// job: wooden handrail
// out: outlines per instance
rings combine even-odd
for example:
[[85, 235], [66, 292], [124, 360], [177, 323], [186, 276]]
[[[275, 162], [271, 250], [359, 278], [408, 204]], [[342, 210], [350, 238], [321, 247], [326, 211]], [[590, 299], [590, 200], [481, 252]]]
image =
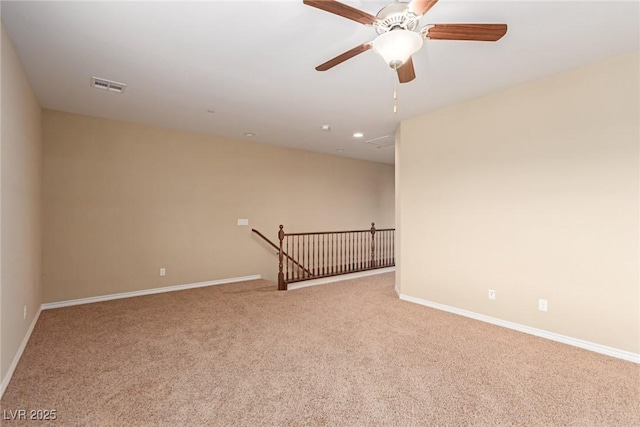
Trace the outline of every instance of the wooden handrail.
[[[252, 232], [256, 233], [261, 238], [274, 248], [280, 253], [280, 248], [260, 232], [256, 229], [252, 229]], [[306, 273], [310, 275], [310, 276], [314, 276], [313, 275], [309, 270], [294, 259], [286, 253], [287, 252], [282, 251], [282, 254], [302, 269]]]
[[269, 244], [274, 248], [279, 251], [279, 249], [277, 245], [276, 245], [260, 232], [258, 230], [254, 229], [252, 229], [252, 232], [256, 233], [259, 236], [265, 241]]
[[[366, 229], [362, 230], [339, 231], [316, 232], [312, 232], [292, 233], [286, 233], [287, 236], [294, 236], [317, 235], [340, 234], [354, 233], [365, 232], [370, 232], [370, 229]], [[376, 229], [376, 232], [387, 231], [395, 231], [395, 228], [389, 228], [385, 229]]]
[[[351, 230], [343, 231], [345, 230], [335, 231], [311, 231], [304, 233], [286, 233], [287, 236], [308, 236], [312, 235], [333, 234], [359, 233], [366, 233], [371, 232], [370, 228], [362, 230]], [[396, 231], [396, 228], [376, 228], [375, 231]]]

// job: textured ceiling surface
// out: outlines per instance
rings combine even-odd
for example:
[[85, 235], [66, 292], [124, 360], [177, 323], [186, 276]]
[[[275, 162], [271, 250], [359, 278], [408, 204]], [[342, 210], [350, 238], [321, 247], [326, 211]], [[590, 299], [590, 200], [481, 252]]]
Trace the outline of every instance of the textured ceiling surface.
[[[326, 72], [315, 71], [315, 66], [376, 36], [374, 29], [302, 4], [302, 0], [195, 2], [1, 2], [2, 21], [14, 43], [41, 105], [46, 108], [247, 140], [245, 133], [254, 133], [252, 140], [330, 154], [389, 163], [394, 163], [393, 145], [376, 146], [365, 141], [394, 134], [401, 120], [639, 48], [640, 7], [637, 1], [470, 1], [440, 0], [420, 21], [418, 29], [429, 23], [507, 23], [510, 27], [505, 37], [496, 43], [428, 40], [414, 58], [417, 80], [398, 86], [398, 114], [393, 114], [394, 73], [375, 52], [368, 51]], [[123, 95], [90, 88], [92, 75], [128, 84]], [[346, 4], [374, 14], [390, 2], [344, 0]], [[356, 130], [365, 134], [360, 140], [351, 136]], [[320, 125], [330, 124], [331, 132], [322, 132]]]

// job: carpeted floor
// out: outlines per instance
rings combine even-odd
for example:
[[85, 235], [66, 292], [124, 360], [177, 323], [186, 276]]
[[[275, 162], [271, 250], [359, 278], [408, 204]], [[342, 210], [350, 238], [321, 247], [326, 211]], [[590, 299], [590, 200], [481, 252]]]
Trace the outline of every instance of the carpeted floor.
[[[393, 273], [280, 293], [271, 282], [253, 281], [44, 311], [1, 403], [5, 418], [15, 410], [56, 410], [58, 425], [108, 426], [179, 425], [257, 425], [406, 426], [418, 425], [617, 426], [640, 426], [640, 366], [627, 362], [398, 300], [393, 288]], [[34, 423], [0, 420], [6, 426]]]

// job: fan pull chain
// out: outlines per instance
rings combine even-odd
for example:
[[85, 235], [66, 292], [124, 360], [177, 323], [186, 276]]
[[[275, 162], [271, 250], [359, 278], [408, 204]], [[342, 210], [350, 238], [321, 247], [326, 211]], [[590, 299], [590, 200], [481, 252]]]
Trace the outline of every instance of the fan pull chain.
[[394, 75], [393, 77], [394, 81], [393, 102], [393, 113], [396, 114], [397, 114], [397, 82], [395, 74]]

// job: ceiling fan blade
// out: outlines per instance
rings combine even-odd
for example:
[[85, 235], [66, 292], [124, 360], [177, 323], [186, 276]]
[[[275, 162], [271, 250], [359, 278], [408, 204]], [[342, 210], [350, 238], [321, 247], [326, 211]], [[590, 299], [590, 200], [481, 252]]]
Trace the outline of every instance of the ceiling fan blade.
[[365, 25], [372, 25], [377, 19], [376, 17], [368, 13], [352, 7], [334, 0], [303, 0], [303, 4], [313, 7], [338, 15]]
[[407, 83], [415, 79], [415, 71], [411, 56], [401, 67], [397, 69], [398, 78], [400, 83]]
[[436, 24], [429, 28], [425, 37], [429, 39], [450, 40], [492, 41], [496, 41], [503, 37], [507, 31], [507, 24]]
[[316, 67], [316, 71], [325, 71], [353, 57], [368, 50], [372, 48], [372, 42], [367, 42], [352, 49]]
[[412, 0], [408, 6], [408, 10], [417, 15], [424, 15], [436, 4], [438, 0]]

